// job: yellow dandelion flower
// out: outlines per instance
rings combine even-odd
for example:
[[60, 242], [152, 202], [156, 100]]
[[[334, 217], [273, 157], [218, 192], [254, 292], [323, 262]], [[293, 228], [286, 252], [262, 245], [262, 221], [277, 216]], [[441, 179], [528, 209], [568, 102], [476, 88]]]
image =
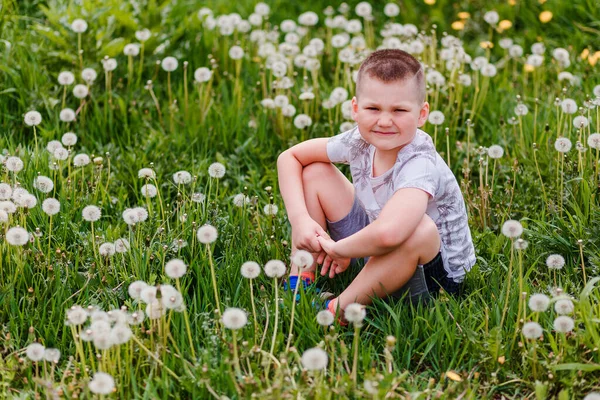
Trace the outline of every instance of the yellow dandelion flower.
[[480, 42], [480, 47], [484, 49], [490, 49], [494, 47], [493, 43], [489, 41], [484, 41]]
[[582, 52], [580, 56], [581, 59], [583, 60], [587, 59], [587, 58], [590, 54], [590, 52], [588, 48], [585, 48]]
[[591, 66], [595, 66], [595, 65], [600, 58], [600, 51], [598, 51], [593, 54], [595, 55], [589, 56], [588, 61]]
[[506, 30], [511, 28], [513, 24], [512, 23], [510, 20], [503, 20], [499, 22], [498, 27], [503, 30]]
[[463, 11], [458, 13], [457, 16], [462, 19], [469, 19], [471, 15], [470, 14], [469, 12]]
[[452, 380], [457, 382], [461, 382], [462, 381], [462, 377], [460, 375], [453, 371], [447, 371], [445, 375], [446, 375], [446, 377]]
[[516, 0], [509, 0], [508, 3], [510, 6], [515, 6], [516, 4]]
[[532, 72], [536, 69], [535, 68], [534, 66], [529, 64], [525, 64], [524, 69], [525, 72]]
[[539, 20], [543, 23], [548, 23], [553, 17], [553, 15], [551, 11], [545, 10], [547, 11], [542, 11], [539, 16]]
[[425, 4], [430, 5], [434, 5], [436, 2], [436, 0], [424, 0]]
[[460, 21], [454, 21], [451, 26], [452, 28], [453, 29], [459, 31], [464, 29], [465, 25], [465, 23], [464, 22], [459, 20]]

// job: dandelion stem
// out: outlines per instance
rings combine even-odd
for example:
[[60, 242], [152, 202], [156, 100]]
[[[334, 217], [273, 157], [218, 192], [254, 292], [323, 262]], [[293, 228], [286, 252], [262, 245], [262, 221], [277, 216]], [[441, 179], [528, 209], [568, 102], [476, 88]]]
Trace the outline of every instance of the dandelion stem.
[[296, 299], [298, 292], [299, 287], [303, 284], [300, 281], [300, 284], [296, 285], [293, 296], [292, 303], [291, 316], [290, 325], [287, 342], [286, 345], [286, 354], [289, 350], [289, 349], [293, 335], [293, 329], [295, 313]]
[[179, 382], [180, 382], [180, 378], [170, 369], [166, 366], [164, 364], [158, 357], [142, 344], [142, 343], [135, 335], [131, 335], [132, 339], [151, 357], [168, 373], [172, 376]]
[[513, 257], [514, 251], [514, 243], [511, 237], [511, 247], [509, 265], [508, 273], [506, 281], [506, 293], [503, 310], [500, 325], [500, 331], [502, 330], [503, 324], [505, 319], [509, 301], [512, 278]]
[[351, 381], [352, 379], [354, 385], [356, 385], [357, 376], [358, 356], [359, 338], [360, 328], [360, 324], [355, 322], [354, 327], [354, 331], [353, 348], [354, 352], [352, 369], [351, 376]]
[[216, 309], [218, 310], [219, 315], [221, 315], [221, 310], [219, 298], [216, 278], [213, 260], [212, 257], [212, 252], [209, 243], [206, 243], [206, 247], [208, 255], [210, 268], [211, 272], [211, 276], [214, 292], [216, 305]]
[[[190, 351], [191, 349], [193, 359], [195, 360], [196, 358], [194, 347], [192, 339], [190, 326], [189, 322], [189, 318], [187, 312], [187, 308], [185, 307], [183, 308], [184, 320], [186, 325], [186, 329], [190, 346]], [[177, 290], [181, 293], [182, 292], [179, 278], [177, 278], [176, 281]]]

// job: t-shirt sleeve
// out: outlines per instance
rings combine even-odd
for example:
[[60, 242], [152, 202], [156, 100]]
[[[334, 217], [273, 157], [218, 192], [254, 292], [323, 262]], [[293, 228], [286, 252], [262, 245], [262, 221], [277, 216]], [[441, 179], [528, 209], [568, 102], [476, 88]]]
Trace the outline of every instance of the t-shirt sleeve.
[[433, 161], [428, 158], [424, 157], [422, 158], [414, 158], [404, 163], [394, 177], [394, 194], [398, 189], [409, 188], [415, 188], [420, 189], [435, 197], [438, 188], [439, 178], [439, 173]]
[[[357, 140], [361, 139], [357, 129], [355, 128], [350, 130], [329, 138], [327, 145], [327, 154], [332, 163], [338, 163], [349, 164], [351, 160], [352, 148]], [[355, 136], [358, 135], [358, 138]]]

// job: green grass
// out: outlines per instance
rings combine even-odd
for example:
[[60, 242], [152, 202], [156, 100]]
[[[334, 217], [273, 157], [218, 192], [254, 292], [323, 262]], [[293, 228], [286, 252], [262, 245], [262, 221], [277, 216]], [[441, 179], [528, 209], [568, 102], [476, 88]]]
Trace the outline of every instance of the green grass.
[[[454, 2], [439, 0], [432, 7], [419, 0], [402, 3], [398, 23], [414, 23], [426, 36], [440, 39], [445, 31], [460, 38], [469, 55], [487, 57], [498, 66], [498, 74], [486, 83], [466, 66], [474, 85], [460, 89], [432, 87], [428, 97], [433, 109], [443, 111], [447, 121], [437, 129], [437, 146], [462, 185], [478, 260], [466, 280], [467, 294], [458, 300], [444, 294], [428, 305], [377, 302], [368, 308], [358, 347], [358, 384], [351, 380], [355, 330], [338, 326], [326, 331], [315, 322], [314, 292], [303, 293], [296, 308], [292, 351], [285, 353], [293, 295], [282, 292], [274, 364], [254, 347], [265, 337], [262, 350], [268, 352], [273, 331], [275, 301], [273, 280], [262, 275], [252, 282], [259, 330], [255, 332], [248, 282], [238, 270], [244, 261], [288, 260], [290, 229], [278, 189], [275, 163], [279, 153], [300, 140], [337, 133], [343, 119], [338, 104], [330, 114], [320, 106], [334, 87], [336, 53], [324, 54], [316, 78], [307, 73], [307, 85], [318, 82], [317, 99], [309, 110], [314, 124], [304, 131], [260, 104], [264, 94], [287, 94], [300, 114], [304, 70], [295, 67], [294, 88], [275, 90], [268, 72], [262, 85], [263, 64], [247, 34], [228, 39], [204, 29], [195, 14], [204, 5], [219, 13], [237, 12], [245, 18], [252, 12], [254, 3], [143, 1], [140, 13], [128, 2], [7, 1], [0, 6], [0, 146], [4, 156], [18, 155], [26, 165], [16, 176], [2, 168], [0, 182], [19, 183], [39, 199], [33, 210], [20, 209], [0, 230], [0, 397], [49, 395], [50, 363], [38, 365], [42, 380], [35, 380], [36, 368], [22, 350], [34, 340], [61, 350], [62, 356], [54, 371], [50, 386], [68, 395], [91, 396], [71, 331], [65, 324], [67, 309], [76, 304], [85, 307], [143, 309], [127, 292], [128, 284], [139, 279], [152, 284], [175, 283], [164, 275], [164, 262], [177, 257], [188, 264], [188, 273], [180, 280], [192, 334], [191, 347], [183, 313], [175, 313], [153, 328], [170, 330], [148, 334], [149, 322], [132, 330], [139, 343], [157, 354], [160, 364], [133, 340], [102, 355], [102, 368], [116, 378], [117, 398], [207, 398], [214, 394], [240, 398], [261, 397], [382, 398], [388, 391], [404, 397], [479, 398], [580, 398], [598, 389], [600, 296], [597, 289], [599, 219], [597, 153], [586, 144], [589, 134], [600, 131], [599, 107], [584, 109], [591, 125], [580, 133], [585, 149], [580, 156], [574, 144], [581, 137], [571, 123], [573, 116], [558, 112], [553, 99], [567, 97], [582, 105], [600, 82], [597, 66], [579, 58], [583, 50], [598, 51], [600, 14], [593, 0], [518, 3]], [[518, 313], [520, 267], [525, 293], [550, 293], [555, 282], [575, 301], [575, 331], [565, 336], [553, 331], [554, 309], [537, 315], [527, 308], [526, 320], [537, 320], [544, 330], [543, 339], [533, 342], [522, 337]], [[63, 90], [57, 83], [58, 72], [71, 70], [81, 84], [77, 39], [68, 24], [79, 16], [90, 24], [82, 39], [84, 67], [94, 67], [99, 75], [76, 122], [68, 124], [59, 120]], [[212, 248], [221, 305], [246, 309], [250, 321], [237, 334], [243, 377], [234, 376], [231, 332], [218, 327], [208, 253], [195, 237], [196, 229], [209, 222], [220, 234]], [[101, 164], [75, 169], [71, 157], [52, 172], [46, 144], [70, 130], [79, 136], [73, 152], [104, 157]], [[131, 229], [123, 222], [122, 213], [127, 207], [146, 206], [137, 171], [153, 165], [162, 201], [151, 199], [150, 218]], [[323, 10], [328, 2], [294, 3], [272, 2], [268, 24], [276, 24], [310, 9], [319, 13], [320, 23], [308, 36], [326, 39]], [[104, 216], [94, 224], [95, 245], [125, 237], [133, 244], [130, 252], [103, 259], [92, 246], [91, 225], [82, 219], [81, 210], [90, 203], [100, 207]], [[524, 72], [525, 57], [509, 61], [497, 40], [509, 36], [529, 54], [531, 45], [540, 39], [546, 46], [545, 63], [533, 72]], [[154, 33], [145, 46], [144, 64], [138, 80], [139, 57], [134, 59], [134, 81], [128, 86], [127, 60], [121, 49], [135, 40], [134, 31], [146, 27]], [[203, 121], [193, 72], [197, 67], [210, 66], [211, 55], [216, 65], [208, 111]], [[332, 358], [326, 372], [319, 374], [301, 371], [301, 353], [321, 343]], [[511, 259], [511, 241], [499, 232], [506, 219], [522, 220], [529, 247]], [[568, 71], [581, 78], [579, 86], [558, 81], [551, 50], [564, 46], [571, 54]], [[41, 235], [22, 248], [6, 243], [4, 228], [20, 225]], [[170, 80], [177, 107], [168, 109], [167, 74], [155, 62], [170, 54], [180, 61]], [[559, 132], [574, 143], [564, 162], [562, 190], [554, 141]], [[235, 98], [235, 66], [226, 51], [238, 41], [246, 51], [238, 81], [241, 97]], [[503, 33], [492, 32], [482, 16], [493, 7], [514, 26]], [[60, 199], [61, 211], [52, 220], [52, 234], [48, 248], [49, 217], [40, 209], [44, 197]], [[119, 64], [112, 77], [112, 90], [107, 93], [100, 59], [114, 56]], [[45, 196], [31, 185], [38, 173], [52, 178], [57, 192]], [[28, 110], [38, 110], [44, 119], [37, 129], [37, 150], [33, 130], [22, 122]], [[546, 256], [556, 253], [565, 257], [566, 265], [554, 275], [545, 265]], [[485, 147], [499, 143], [506, 151], [496, 164], [486, 158]], [[225, 178], [210, 179], [206, 168], [216, 160], [227, 167]], [[177, 187], [171, 176], [181, 169], [194, 175], [193, 184]], [[450, 26], [461, 10], [471, 14], [464, 31], [454, 32]], [[335, 293], [341, 292], [356, 270], [324, 285]], [[100, 368], [100, 362], [86, 346], [83, 357], [91, 375]], [[511, 125], [518, 96], [530, 112]], [[242, 192], [253, 200], [244, 210], [233, 206], [232, 198]], [[373, 4], [378, 45], [384, 3]], [[183, 61], [188, 61], [188, 111], [185, 115]], [[150, 93], [143, 87], [150, 78], [160, 106], [162, 123]], [[541, 10], [551, 10], [555, 17], [546, 25], [537, 20]], [[263, 207], [271, 202], [280, 208], [274, 218], [263, 214]], [[190, 200], [194, 191], [208, 195], [203, 205]], [[68, 89], [67, 106], [76, 109], [81, 105]], [[189, 244], [177, 251], [170, 245], [180, 238]], [[379, 394], [368, 393], [369, 382], [377, 382]], [[488, 179], [484, 202], [479, 179]], [[489, 39], [496, 45], [487, 51], [479, 45]], [[437, 65], [449, 82], [456, 83], [441, 64]], [[385, 345], [389, 335], [396, 337], [395, 346]], [[504, 324], [500, 327], [505, 301], [508, 307]], [[429, 123], [423, 128], [433, 136], [435, 128]], [[161, 45], [165, 45], [162, 54], [152, 54]]]

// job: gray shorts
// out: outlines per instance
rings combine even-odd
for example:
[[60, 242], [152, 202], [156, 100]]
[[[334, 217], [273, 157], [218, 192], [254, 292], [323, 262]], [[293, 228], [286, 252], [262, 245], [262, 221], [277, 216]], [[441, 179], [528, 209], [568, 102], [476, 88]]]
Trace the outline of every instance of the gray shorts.
[[[460, 294], [463, 285], [455, 282], [449, 278], [444, 268], [442, 256], [439, 252], [438, 255], [431, 261], [424, 265], [418, 265], [414, 275], [404, 286], [397, 291], [388, 296], [397, 300], [405, 296], [412, 301], [426, 300], [436, 296], [439, 292], [440, 288], [451, 294]], [[334, 222], [327, 220], [327, 224], [330, 236], [333, 240], [337, 241], [352, 235], [365, 227], [369, 224], [369, 219], [365, 211], [355, 197], [351, 211], [342, 219]], [[351, 265], [357, 265], [357, 259], [352, 259]], [[369, 257], [364, 257], [364, 264], [368, 263]]]

